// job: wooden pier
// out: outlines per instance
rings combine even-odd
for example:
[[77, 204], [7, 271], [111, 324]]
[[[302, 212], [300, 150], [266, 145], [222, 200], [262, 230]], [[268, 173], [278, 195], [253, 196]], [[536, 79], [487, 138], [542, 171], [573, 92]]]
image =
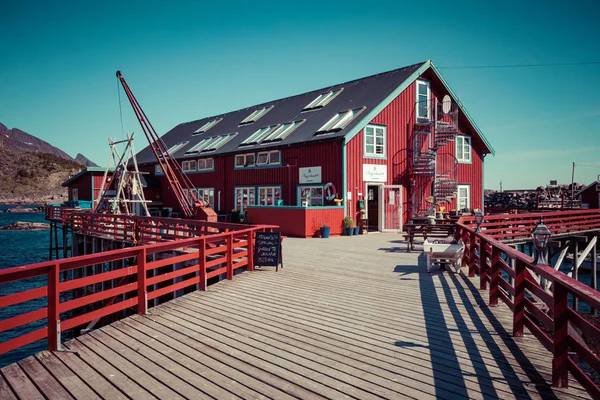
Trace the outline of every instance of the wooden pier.
[[479, 290], [479, 279], [462, 274], [440, 271], [428, 275], [423, 256], [417, 253], [406, 253], [402, 236], [393, 234], [372, 234], [364, 236], [323, 239], [285, 239], [286, 267], [278, 272], [273, 268], [257, 268], [211, 286], [205, 291], [197, 291], [148, 310], [146, 315], [135, 315], [71, 340], [64, 345], [68, 352], [43, 352], [1, 369], [0, 398], [105, 398], [110, 399], [195, 398], [328, 398], [333, 399], [472, 398], [574, 399], [591, 397], [577, 382], [569, 377], [569, 389], [552, 388], [552, 355], [528, 330], [523, 337], [513, 337], [513, 312], [502, 303], [497, 307], [487, 307], [487, 292]]

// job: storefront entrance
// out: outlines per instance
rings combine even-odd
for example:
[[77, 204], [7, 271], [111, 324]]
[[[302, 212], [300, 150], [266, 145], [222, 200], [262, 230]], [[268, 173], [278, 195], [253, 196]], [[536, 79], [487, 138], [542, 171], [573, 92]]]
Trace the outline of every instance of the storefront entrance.
[[368, 224], [370, 231], [402, 231], [402, 186], [398, 185], [390, 185], [366, 183], [366, 200]]

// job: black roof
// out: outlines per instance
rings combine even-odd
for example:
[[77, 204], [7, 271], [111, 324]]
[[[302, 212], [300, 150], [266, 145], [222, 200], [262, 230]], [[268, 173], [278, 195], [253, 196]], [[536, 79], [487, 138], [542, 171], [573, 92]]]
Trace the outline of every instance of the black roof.
[[[397, 88], [426, 62], [335, 85], [302, 94], [268, 102], [224, 114], [208, 117], [194, 121], [179, 124], [161, 137], [168, 148], [178, 143], [190, 141], [171, 155], [176, 159], [196, 158], [231, 153], [242, 153], [308, 142], [342, 137], [361, 121], [365, 115], [383, 101]], [[238, 147], [244, 140], [261, 128], [301, 120], [306, 120], [287, 137], [279, 142]], [[314, 134], [337, 113], [360, 108], [365, 109], [341, 130], [323, 135]], [[235, 137], [215, 151], [185, 156], [185, 152], [205, 138], [228, 134], [237, 133]], [[344, 88], [337, 96], [322, 108], [311, 111], [302, 110], [319, 95], [340, 88]], [[251, 124], [239, 126], [240, 122], [256, 110], [272, 106], [274, 107], [261, 118]], [[155, 163], [156, 159], [149, 145], [136, 155], [139, 164]], [[194, 135], [192, 134], [206, 123], [219, 118], [223, 119], [206, 132]]]

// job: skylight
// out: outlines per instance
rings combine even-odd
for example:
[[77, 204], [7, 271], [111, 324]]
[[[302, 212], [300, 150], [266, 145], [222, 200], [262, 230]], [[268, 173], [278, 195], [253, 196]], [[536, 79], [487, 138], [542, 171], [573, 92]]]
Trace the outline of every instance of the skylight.
[[243, 120], [241, 121], [239, 125], [244, 125], [252, 123], [256, 121], [262, 117], [274, 107], [272, 106], [268, 107], [265, 107], [261, 109], [256, 110]]
[[332, 118], [315, 133], [318, 134], [323, 134], [337, 131], [341, 130], [346, 126], [359, 114], [363, 111], [365, 107], [338, 113]]
[[308, 111], [318, 109], [323, 107], [333, 100], [343, 89], [342, 88], [321, 94], [318, 96], [301, 111]]
[[271, 132], [266, 136], [262, 139], [262, 143], [270, 143], [283, 140], [287, 137], [301, 125], [306, 120], [297, 121], [291, 122], [281, 125]]
[[[188, 141], [183, 141], [185, 142], [180, 142], [170, 147], [167, 151], [167, 153], [171, 155], [175, 153], [179, 150], [184, 146], [190, 142]], [[164, 156], [164, 153], [163, 154]]]
[[277, 129], [279, 125], [271, 125], [273, 126], [264, 127], [259, 129], [241, 143], [240, 146], [246, 146], [255, 144], [261, 142], [265, 136], [269, 135], [272, 132]]
[[200, 128], [193, 132], [193, 136], [194, 135], [206, 132], [207, 131], [213, 127], [222, 120], [222, 118], [219, 118], [209, 121], [202, 126]]
[[187, 155], [196, 154], [202, 152], [207, 152], [216, 150], [221, 147], [235, 136], [235, 133], [230, 133], [232, 134], [211, 137], [202, 139], [201, 141], [188, 150], [185, 154]]

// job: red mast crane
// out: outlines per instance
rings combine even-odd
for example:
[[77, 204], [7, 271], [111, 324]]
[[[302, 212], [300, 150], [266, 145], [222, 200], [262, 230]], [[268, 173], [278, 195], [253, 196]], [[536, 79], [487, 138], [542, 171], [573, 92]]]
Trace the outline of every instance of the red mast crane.
[[[179, 206], [184, 216], [189, 219], [196, 218], [198, 209], [205, 209], [204, 202], [198, 200], [195, 195], [193, 190], [194, 186], [186, 175], [182, 171], [177, 161], [169, 154], [168, 149], [165, 144], [156, 132], [119, 70], [116, 75], [120, 81], [145, 135], [156, 158], [175, 196]], [[190, 204], [184, 190], [186, 190], [190, 193], [194, 204]]]

